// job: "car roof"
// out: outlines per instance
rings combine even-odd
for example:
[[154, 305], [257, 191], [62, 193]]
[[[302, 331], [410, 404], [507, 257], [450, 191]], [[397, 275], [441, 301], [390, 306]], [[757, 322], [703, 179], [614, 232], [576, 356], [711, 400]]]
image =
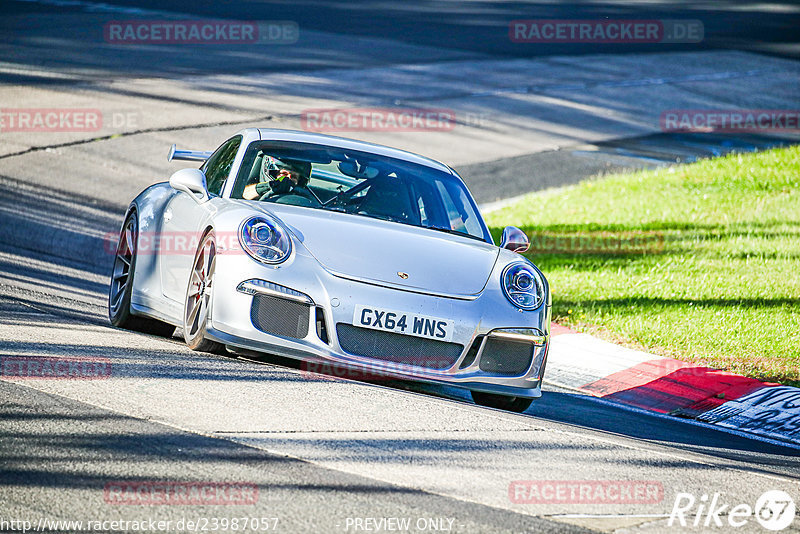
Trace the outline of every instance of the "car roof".
[[377, 144], [324, 134], [293, 130], [266, 128], [258, 128], [258, 133], [261, 140], [291, 141], [329, 146], [339, 148], [362, 151], [422, 165], [451, 174], [455, 174], [451, 168], [440, 162], [414, 153]]

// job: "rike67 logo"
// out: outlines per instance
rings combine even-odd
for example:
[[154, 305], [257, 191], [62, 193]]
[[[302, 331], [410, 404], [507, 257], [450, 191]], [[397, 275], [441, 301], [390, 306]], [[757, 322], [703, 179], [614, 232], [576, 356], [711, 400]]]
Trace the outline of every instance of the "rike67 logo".
[[781, 531], [790, 526], [794, 520], [796, 511], [795, 502], [789, 494], [780, 490], [770, 490], [761, 495], [756, 501], [754, 506], [745, 503], [733, 505], [724, 501], [723, 494], [715, 493], [710, 496], [704, 493], [699, 499], [688, 493], [677, 493], [675, 501], [668, 522], [668, 526], [679, 526], [685, 528], [720, 528], [727, 529], [751, 526], [753, 517], [763, 528], [772, 531]]

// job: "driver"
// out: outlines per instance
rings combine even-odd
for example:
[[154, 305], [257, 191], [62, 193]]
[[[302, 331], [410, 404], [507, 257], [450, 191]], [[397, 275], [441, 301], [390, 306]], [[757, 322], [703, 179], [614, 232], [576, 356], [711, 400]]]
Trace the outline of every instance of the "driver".
[[313, 201], [319, 201], [307, 187], [309, 181], [312, 166], [310, 162], [288, 159], [280, 159], [265, 155], [262, 160], [258, 183], [247, 185], [243, 193], [243, 198], [248, 200], [259, 199], [264, 199], [293, 194], [301, 196]]

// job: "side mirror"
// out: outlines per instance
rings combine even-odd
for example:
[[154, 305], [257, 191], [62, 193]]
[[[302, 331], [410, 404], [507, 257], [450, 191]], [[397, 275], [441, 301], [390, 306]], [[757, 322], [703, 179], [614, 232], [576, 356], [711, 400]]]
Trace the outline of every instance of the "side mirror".
[[175, 172], [169, 179], [170, 186], [176, 190], [186, 192], [199, 203], [203, 203], [209, 199], [205, 174], [201, 170], [193, 168], [187, 168]]
[[520, 229], [513, 226], [508, 226], [503, 231], [500, 247], [510, 250], [513, 252], [522, 253], [528, 250], [529, 246], [529, 241], [526, 235]]

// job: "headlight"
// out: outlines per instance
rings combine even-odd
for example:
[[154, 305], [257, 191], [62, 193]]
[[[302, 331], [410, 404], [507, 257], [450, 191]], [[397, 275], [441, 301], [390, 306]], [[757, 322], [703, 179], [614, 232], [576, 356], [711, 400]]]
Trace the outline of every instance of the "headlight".
[[239, 234], [239, 241], [246, 252], [255, 259], [263, 263], [272, 264], [280, 263], [287, 259], [291, 251], [291, 240], [287, 232], [277, 224], [264, 217], [257, 216], [249, 219], [242, 224]]
[[504, 293], [511, 303], [523, 310], [532, 310], [538, 308], [542, 303], [544, 299], [544, 283], [540, 274], [530, 266], [524, 263], [513, 263], [505, 268], [502, 277], [502, 285]]

